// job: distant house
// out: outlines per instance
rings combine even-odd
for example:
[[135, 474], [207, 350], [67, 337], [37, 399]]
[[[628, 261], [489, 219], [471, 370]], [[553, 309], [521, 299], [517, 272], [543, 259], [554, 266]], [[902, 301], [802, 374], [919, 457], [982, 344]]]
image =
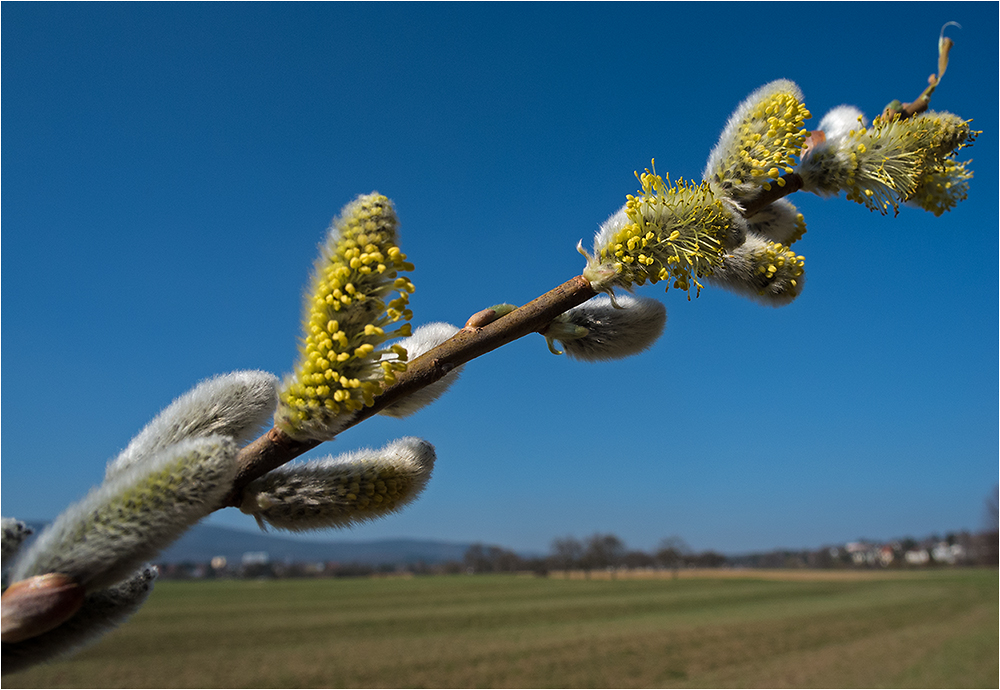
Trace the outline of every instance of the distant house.
[[270, 562], [269, 553], [265, 551], [255, 551], [253, 552], [245, 552], [242, 556], [241, 561], [241, 565], [245, 567], [250, 566], [266, 565]]
[[965, 549], [958, 543], [952, 544], [942, 541], [935, 545], [931, 550], [931, 554], [936, 562], [943, 563], [954, 564], [965, 557]]
[[863, 565], [873, 566], [880, 563], [880, 547], [876, 545], [866, 542], [859, 541], [847, 543], [844, 548], [850, 556], [852, 562], [856, 565], [862, 566]]

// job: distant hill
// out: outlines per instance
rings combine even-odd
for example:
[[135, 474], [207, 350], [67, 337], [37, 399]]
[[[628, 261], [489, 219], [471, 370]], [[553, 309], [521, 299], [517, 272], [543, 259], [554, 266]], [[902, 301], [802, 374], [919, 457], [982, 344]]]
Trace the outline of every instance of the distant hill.
[[[159, 564], [204, 563], [217, 556], [223, 556], [231, 563], [239, 563], [246, 552], [267, 552], [270, 562], [334, 562], [342, 564], [387, 565], [408, 565], [422, 562], [428, 566], [453, 560], [461, 561], [471, 544], [411, 539], [392, 539], [358, 542], [327, 540], [298, 540], [262, 532], [252, 532], [201, 524], [197, 524], [189, 530], [171, 546], [164, 550], [156, 560]], [[29, 540], [34, 538], [45, 528], [45, 523], [28, 522], [35, 533]]]
[[216, 556], [223, 556], [231, 563], [238, 563], [245, 552], [266, 552], [272, 562], [323, 562], [354, 563], [370, 565], [407, 565], [420, 562], [430, 565], [452, 560], [461, 561], [470, 544], [406, 539], [392, 539], [362, 542], [313, 540], [307, 541], [278, 536], [262, 532], [256, 533], [208, 525], [196, 525], [170, 547], [164, 550], [157, 561], [161, 563], [206, 562]]

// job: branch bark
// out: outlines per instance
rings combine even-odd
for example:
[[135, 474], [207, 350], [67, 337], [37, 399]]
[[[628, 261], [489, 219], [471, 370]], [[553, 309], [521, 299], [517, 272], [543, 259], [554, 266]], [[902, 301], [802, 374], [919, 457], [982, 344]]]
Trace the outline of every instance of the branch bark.
[[797, 173], [793, 172], [781, 176], [779, 179], [785, 181], [782, 185], [772, 182], [770, 190], [765, 190], [745, 206], [741, 213], [743, 217], [748, 219], [772, 203], [801, 189], [804, 183], [802, 177]]

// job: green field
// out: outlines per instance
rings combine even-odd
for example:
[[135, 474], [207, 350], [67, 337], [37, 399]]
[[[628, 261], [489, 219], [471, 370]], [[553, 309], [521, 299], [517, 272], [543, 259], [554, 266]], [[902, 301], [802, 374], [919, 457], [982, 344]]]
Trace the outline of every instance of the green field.
[[828, 687], [998, 687], [998, 574], [996, 569], [935, 571], [851, 577], [810, 572], [798, 578], [749, 572], [739, 577], [593, 580], [505, 576], [450, 576], [396, 579], [162, 582], [136, 617], [96, 645], [68, 660], [5, 677], [3, 687]]

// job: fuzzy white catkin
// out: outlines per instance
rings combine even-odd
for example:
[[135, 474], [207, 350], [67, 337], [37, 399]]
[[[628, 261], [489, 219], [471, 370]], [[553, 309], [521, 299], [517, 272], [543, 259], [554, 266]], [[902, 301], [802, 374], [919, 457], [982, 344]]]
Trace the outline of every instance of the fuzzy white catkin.
[[422, 439], [406, 436], [378, 450], [364, 449], [342, 455], [304, 463], [283, 466], [252, 482], [245, 490], [241, 510], [254, 516], [262, 528], [265, 523], [277, 528], [294, 531], [328, 528], [341, 528], [382, 517], [399, 509], [416, 498], [426, 485], [432, 471], [435, 458], [434, 446]]
[[185, 394], [176, 399], [149, 423], [107, 467], [106, 477], [109, 478], [146, 459], [183, 439], [216, 435], [231, 437], [239, 447], [252, 439], [263, 425], [269, 422], [277, 405], [278, 378], [268, 372], [249, 370], [233, 372], [207, 379]]
[[125, 621], [139, 609], [152, 590], [153, 582], [157, 575], [156, 567], [146, 566], [127, 579], [112, 587], [96, 591], [87, 595], [79, 611], [55, 629], [24, 641], [2, 645], [2, 671], [4, 675], [17, 672], [37, 664], [53, 660], [71, 653], [91, 643]]
[[622, 295], [616, 296], [617, 308], [609, 296], [599, 295], [557, 317], [544, 335], [550, 340], [558, 340], [567, 356], [588, 361], [612, 360], [630, 356], [648, 349], [662, 334], [666, 320], [666, 310], [662, 303], [654, 299]]
[[770, 240], [787, 246], [798, 240], [805, 231], [805, 225], [802, 216], [794, 205], [786, 199], [779, 199], [764, 208], [748, 219], [748, 230]]
[[742, 246], [725, 255], [721, 266], [715, 269], [713, 274], [705, 277], [706, 282], [767, 305], [776, 307], [788, 304], [800, 294], [805, 279], [800, 258], [783, 246], [751, 232]]
[[218, 435], [181, 441], [141, 463], [113, 476], [65, 511], [19, 557], [12, 568], [11, 579], [16, 581], [47, 573], [62, 573], [74, 579], [89, 592], [116, 584], [172, 542], [191, 526], [215, 510], [229, 491], [236, 474], [236, 445], [229, 439]]
[[840, 192], [847, 179], [857, 168], [856, 156], [852, 158], [853, 147], [847, 146], [846, 141], [851, 132], [867, 126], [863, 113], [855, 107], [847, 105], [840, 105], [830, 110], [819, 123], [818, 130], [823, 133], [823, 140], [811, 148], [804, 154], [798, 170], [802, 177], [805, 190], [825, 196], [832, 196]]
[[9, 558], [17, 553], [25, 539], [32, 534], [32, 530], [23, 522], [12, 518], [1, 518], [0, 523], [2, 530], [2, 558], [0, 561], [0, 568], [6, 568], [7, 563]]
[[[437, 400], [458, 377], [462, 367], [460, 365], [437, 381], [388, 406], [379, 412], [383, 415], [399, 418], [407, 416]], [[398, 342], [407, 351], [407, 360], [411, 361], [454, 336], [460, 329], [450, 324], [442, 322], [436, 322], [422, 326], [413, 331], [412, 335]]]
[[848, 105], [841, 105], [830, 110], [821, 120], [818, 129], [824, 133], [826, 141], [842, 139], [848, 135], [851, 130], [857, 130], [867, 126], [867, 121], [862, 113], [858, 108]]

